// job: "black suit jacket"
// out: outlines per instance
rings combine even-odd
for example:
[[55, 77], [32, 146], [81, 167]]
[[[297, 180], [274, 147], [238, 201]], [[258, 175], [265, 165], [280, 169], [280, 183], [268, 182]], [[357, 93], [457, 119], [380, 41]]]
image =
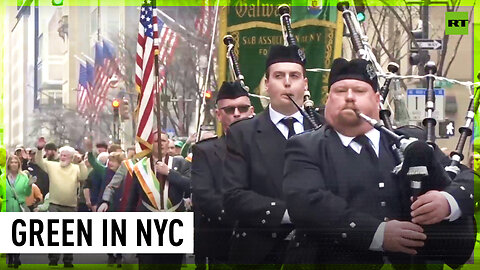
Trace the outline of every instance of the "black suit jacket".
[[[171, 169], [167, 179], [169, 183], [169, 189], [168, 196], [173, 206], [181, 202], [182, 202], [180, 206], [176, 211], [178, 212], [186, 210], [185, 209], [183, 202], [184, 195], [190, 193], [191, 164], [182, 157], [173, 157]], [[153, 206], [141, 186], [135, 172], [133, 179], [133, 183], [132, 188], [128, 197], [125, 211], [130, 212], [134, 211], [141, 212], [149, 212], [150, 210], [143, 205], [142, 201], [153, 207]], [[160, 178], [159, 173], [156, 178]]]
[[[231, 252], [232, 263], [264, 263], [268, 253], [283, 240], [292, 228], [281, 224], [286, 208], [282, 186], [283, 179], [284, 153], [287, 140], [272, 122], [267, 108], [264, 112], [253, 118], [239, 121], [231, 126], [227, 135], [227, 151], [224, 172], [224, 204], [227, 212], [231, 213], [238, 222], [233, 237]], [[312, 128], [310, 124], [304, 119], [304, 130]]]
[[[372, 174], [373, 169], [370, 161], [360, 160], [350, 147], [344, 147], [335, 131], [327, 126], [317, 130], [300, 135], [289, 140], [286, 152], [284, 190], [287, 200], [288, 210], [297, 230], [295, 242], [291, 246], [289, 258], [291, 263], [368, 263], [383, 264], [382, 256], [387, 254], [392, 262], [410, 263], [410, 258], [402, 254], [392, 254], [370, 251], [369, 248], [379, 224], [389, 219], [410, 220], [409, 183], [389, 173], [396, 164], [392, 163], [393, 155], [389, 150], [385, 135], [381, 134], [379, 165], [381, 174]], [[452, 183], [439, 163], [446, 157], [436, 148], [434, 155], [435, 168], [429, 168], [429, 175], [434, 175], [425, 182], [428, 189], [445, 190], [455, 198], [464, 216], [455, 222], [444, 221], [432, 229], [446, 226], [447, 230], [438, 230], [432, 234], [427, 233], [427, 242], [433, 240], [433, 249], [427, 250], [425, 254], [432, 255], [426, 259], [440, 259], [453, 264], [468, 259], [473, 249], [474, 237], [471, 216], [473, 212], [473, 177], [470, 170], [464, 170]], [[453, 247], [449, 246], [440, 248], [439, 244], [452, 237], [456, 230], [460, 233], [455, 236], [466, 239], [466, 245]]]
[[192, 177], [192, 195], [195, 217], [195, 242], [196, 256], [210, 257], [212, 262], [216, 259], [225, 262], [228, 258], [229, 244], [233, 228], [233, 221], [227, 214], [224, 209], [223, 202], [223, 166], [226, 154], [225, 136], [218, 138], [213, 138], [198, 143], [193, 146]]

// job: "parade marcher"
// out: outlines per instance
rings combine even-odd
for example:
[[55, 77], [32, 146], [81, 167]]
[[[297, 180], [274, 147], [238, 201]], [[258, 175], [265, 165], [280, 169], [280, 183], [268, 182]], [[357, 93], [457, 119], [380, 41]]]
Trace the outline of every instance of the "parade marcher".
[[32, 190], [31, 194], [27, 197], [25, 199], [25, 203], [28, 208], [29, 208], [30, 212], [34, 212], [33, 211], [37, 206], [39, 204], [43, 202], [43, 194], [42, 194], [40, 189], [36, 184], [32, 184], [31, 188]]
[[[32, 190], [32, 185], [35, 179], [32, 177], [30, 177], [21, 170], [21, 161], [19, 157], [14, 155], [8, 157], [6, 165], [6, 170], [0, 178], [5, 179], [6, 183], [6, 212], [29, 212], [27, 205], [25, 203], [26, 198], [31, 194]], [[18, 268], [21, 263], [20, 258], [20, 254], [7, 254], [7, 263], [9, 267]]]
[[[80, 182], [85, 181], [88, 175], [88, 171], [84, 163], [74, 164], [72, 162], [76, 151], [72, 147], [66, 146], [59, 149], [59, 161], [52, 161], [44, 160], [42, 156], [42, 151], [46, 144], [45, 139], [42, 137], [38, 139], [37, 146], [38, 151], [35, 156], [35, 163], [48, 174], [50, 180], [49, 195], [50, 201], [48, 211], [51, 212], [76, 212], [77, 202], [77, 190], [79, 187]], [[64, 254], [63, 259], [64, 267], [73, 267], [73, 254]], [[57, 265], [60, 258], [60, 254], [49, 254], [49, 265], [53, 266]]]
[[49, 161], [57, 161], [59, 160], [58, 155], [58, 149], [55, 143], [51, 142], [46, 144], [44, 149], [45, 153], [45, 158]]
[[101, 142], [96, 144], [97, 152], [98, 153], [107, 152], [108, 150], [108, 144], [104, 142]]
[[[106, 152], [101, 153], [95, 158], [92, 152], [92, 147], [86, 146], [88, 152], [87, 156], [87, 160], [86, 164], [89, 164], [92, 169], [89, 174], [83, 186], [83, 192], [85, 199], [85, 203], [88, 211], [95, 212], [97, 208], [101, 201], [101, 195], [105, 186], [106, 178], [106, 172], [107, 162], [109, 158], [109, 154]], [[84, 144], [88, 144], [87, 142]]]
[[[218, 264], [224, 264], [228, 262], [229, 243], [234, 225], [232, 219], [227, 216], [223, 206], [223, 193], [222, 189], [223, 173], [223, 163], [226, 155], [225, 136], [208, 139], [193, 145], [192, 177], [193, 201], [195, 216], [195, 258], [198, 270], [199, 264], [206, 264], [200, 260], [208, 257], [208, 261], [211, 270]], [[224, 82], [219, 90], [216, 101], [217, 108], [216, 111], [217, 120], [222, 124], [224, 134], [233, 122], [252, 116], [254, 111], [247, 93], [241, 86], [239, 82]]]
[[123, 150], [119, 144], [111, 144], [108, 148], [107, 152], [110, 154], [114, 152], [118, 152], [123, 153]]
[[102, 203], [97, 207], [97, 212], [101, 212], [112, 211], [122, 212], [126, 211], [126, 205], [130, 192], [133, 182], [133, 176], [134, 172], [133, 169], [134, 165], [138, 162], [138, 158], [133, 157], [123, 161], [118, 169], [112, 179], [105, 188], [102, 197]]
[[34, 183], [34, 179], [27, 174], [21, 170], [20, 166], [21, 162], [19, 156], [9, 156], [7, 160], [6, 168], [6, 172], [3, 174], [6, 179], [6, 212], [27, 212], [28, 208], [25, 203], [25, 199], [31, 194], [32, 190], [32, 184]]
[[39, 167], [35, 162], [35, 155], [37, 151], [37, 149], [35, 148], [31, 148], [29, 154], [28, 170], [32, 176], [38, 177], [37, 178], [36, 184], [40, 190], [41, 194], [45, 194], [49, 193], [49, 179], [48, 174]]
[[[329, 80], [329, 94], [326, 102], [325, 117], [328, 124], [318, 129], [294, 137], [287, 143], [283, 189], [286, 197], [288, 211], [296, 228], [296, 235], [289, 247], [287, 263], [309, 264], [315, 269], [336, 269], [339, 262], [344, 269], [350, 264], [361, 264], [364, 269], [380, 269], [384, 262], [407, 264], [418, 259], [412, 256], [422, 251], [429, 241], [425, 227], [442, 221], [450, 224], [461, 217], [472, 215], [473, 211], [471, 171], [465, 169], [453, 183], [439, 164], [446, 158], [437, 147], [433, 150], [423, 142], [432, 155], [428, 160], [428, 179], [422, 182], [433, 189], [422, 195], [413, 203], [410, 198], [410, 182], [391, 172], [397, 164], [388, 137], [357, 116], [358, 111], [374, 119], [379, 119], [379, 98], [377, 78], [369, 62], [359, 59], [350, 61], [340, 58], [333, 62]], [[410, 127], [403, 130], [406, 135], [415, 134], [425, 135], [421, 129]], [[410, 162], [405, 151], [405, 165]], [[425, 264], [418, 264], [419, 268], [425, 268]], [[463, 255], [469, 257], [471, 250]], [[293, 270], [298, 265], [290, 265]]]
[[224, 204], [226, 211], [238, 220], [231, 246], [229, 261], [235, 264], [262, 264], [261, 269], [268, 267], [279, 268], [282, 264], [288, 241], [287, 237], [293, 229], [287, 212], [282, 189], [284, 158], [284, 151], [288, 137], [312, 128], [309, 122], [305, 120], [289, 98], [290, 95], [297, 104], [302, 104], [304, 91], [308, 88], [308, 81], [305, 75], [304, 59], [297, 46], [288, 47], [275, 45], [271, 47], [266, 63], [265, 86], [270, 98], [270, 105], [260, 114], [253, 118], [239, 121], [229, 127], [226, 137], [226, 143], [227, 151], [224, 168]]
[[174, 143], [174, 156], [178, 156], [182, 154], [182, 149], [185, 143], [183, 141], [177, 140]]
[[24, 146], [22, 145], [17, 145], [15, 148], [14, 154], [20, 159], [21, 163], [21, 170], [27, 170], [28, 168], [28, 164], [27, 166], [28, 160], [28, 155]]
[[[145, 157], [135, 164], [133, 183], [127, 202], [127, 207], [126, 211], [148, 212], [171, 211], [181, 212], [185, 211], [184, 200], [185, 194], [190, 194], [190, 163], [186, 161], [183, 157], [168, 157], [168, 135], [165, 133], [160, 133], [154, 132], [154, 140], [151, 157]], [[138, 254], [139, 269], [180, 269], [181, 267], [184, 254]], [[161, 144], [162, 157], [159, 159], [158, 147], [159, 139]], [[158, 189], [154, 182], [159, 181]]]
[[134, 157], [136, 153], [135, 148], [134, 146], [130, 146], [132, 147], [128, 147], [126, 150], [127, 154], [127, 159], [131, 159], [134, 158]]
[[[197, 133], [192, 133], [187, 139], [182, 147], [180, 154], [182, 156], [186, 158], [190, 153], [191, 155], [191, 148], [193, 144], [194, 144], [197, 137]], [[203, 135], [203, 131], [201, 134]]]
[[171, 156], [175, 156], [175, 141], [173, 139], [169, 139], [168, 154]]
[[[95, 188], [92, 196], [90, 196], [90, 190], [92, 187], [91, 185], [87, 186], [84, 190], [85, 197], [89, 199], [87, 202], [87, 206], [89, 206], [92, 212], [96, 212], [96, 208], [101, 200], [102, 195], [105, 188], [109, 183], [122, 163], [125, 159], [125, 155], [120, 152], [112, 152], [108, 155], [108, 159], [105, 165], [99, 162], [95, 157], [93, 152], [93, 146], [91, 140], [86, 140], [85, 145], [86, 149], [88, 152], [88, 161], [92, 167], [94, 172], [98, 174], [102, 178], [101, 185]], [[107, 253], [107, 264], [110, 265], [117, 264], [117, 267], [121, 267], [122, 263], [122, 254], [115, 254]]]

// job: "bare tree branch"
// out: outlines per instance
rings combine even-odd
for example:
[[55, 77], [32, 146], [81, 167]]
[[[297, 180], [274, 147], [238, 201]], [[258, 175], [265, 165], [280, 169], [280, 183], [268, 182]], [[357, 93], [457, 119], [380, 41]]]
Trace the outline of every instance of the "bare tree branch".
[[[394, 59], [393, 55], [392, 55], [386, 47], [382, 40], [380, 34], [377, 39], [378, 42], [382, 48], [385, 53], [387, 54], [390, 61], [393, 61]], [[374, 19], [372, 19], [372, 23], [376, 31], [376, 32], [380, 33], [380, 32], [376, 24]], [[370, 14], [371, 14], [371, 10], [369, 6], [367, 6], [367, 8]]]

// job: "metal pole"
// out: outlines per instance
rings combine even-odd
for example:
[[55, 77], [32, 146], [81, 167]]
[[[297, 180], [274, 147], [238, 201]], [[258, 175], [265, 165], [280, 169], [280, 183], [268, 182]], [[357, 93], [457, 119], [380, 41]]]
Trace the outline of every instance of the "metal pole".
[[165, 128], [167, 127], [167, 114], [169, 97], [166, 92], [167, 87], [167, 83], [166, 79], [167, 75], [167, 71], [166, 67], [164, 67], [165, 69], [165, 88], [164, 86], [165, 91], [164, 91], [163, 95], [161, 95], [163, 99], [163, 123], [162, 123]]
[[[156, 111], [157, 127], [158, 149], [158, 159], [161, 160], [163, 155], [162, 156], [161, 135], [161, 126], [162, 128], [161, 121], [161, 117], [160, 113], [161, 109], [161, 103], [160, 105], [161, 100], [159, 84], [159, 52], [158, 48], [159, 44], [158, 38], [158, 30], [156, 35], [154, 30], [154, 40], [155, 52], [154, 56], [155, 78], [156, 100]], [[156, 0], [152, 0], [152, 4], [155, 8], [153, 11], [156, 15]], [[157, 24], [158, 26], [158, 22], [157, 20]]]
[[97, 40], [100, 41], [100, 35], [101, 23], [100, 19], [101, 21], [100, 6], [100, 0], [98, 0], [97, 11]]
[[[428, 39], [429, 35], [429, 6], [428, 6], [430, 2], [429, 0], [426, 0], [423, 6], [421, 6], [422, 29], [422, 38], [424, 39]], [[419, 75], [425, 75], [425, 71], [424, 73], [426, 63], [424, 63], [421, 61], [418, 66], [418, 69]], [[419, 48], [419, 54], [420, 54], [423, 49]], [[424, 86], [426, 89], [427, 85], [426, 82], [424, 82]], [[424, 51], [428, 54], [427, 50]]]
[[38, 91], [39, 91], [38, 84], [38, 68], [39, 46], [38, 38], [39, 34], [39, 13], [38, 0], [35, 0], [34, 15], [34, 47], [34, 80], [33, 84], [34, 86], [34, 109], [38, 108], [39, 106]]

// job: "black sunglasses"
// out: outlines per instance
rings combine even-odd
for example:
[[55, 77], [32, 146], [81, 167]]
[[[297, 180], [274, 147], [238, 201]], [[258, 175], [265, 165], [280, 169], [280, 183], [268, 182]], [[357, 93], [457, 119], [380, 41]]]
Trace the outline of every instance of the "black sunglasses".
[[220, 109], [225, 111], [225, 113], [230, 115], [234, 114], [236, 109], [241, 113], [245, 113], [249, 110], [250, 106], [251, 105], [243, 105], [239, 106], [228, 106], [220, 108]]

